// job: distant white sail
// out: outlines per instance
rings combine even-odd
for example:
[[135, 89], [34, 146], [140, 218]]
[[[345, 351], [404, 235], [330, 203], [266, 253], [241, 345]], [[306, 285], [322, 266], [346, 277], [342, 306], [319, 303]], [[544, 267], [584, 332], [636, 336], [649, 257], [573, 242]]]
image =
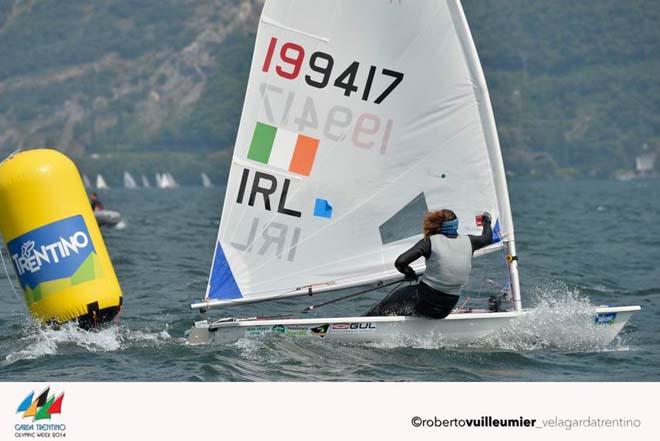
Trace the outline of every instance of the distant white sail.
[[201, 177], [203, 186], [205, 188], [209, 188], [213, 187], [213, 185], [210, 179], [205, 173], [201, 173]]
[[90, 189], [92, 188], [92, 185], [87, 175], [83, 175], [82, 177], [85, 188]]
[[171, 173], [169, 173], [169, 172], [165, 174], [165, 176], [167, 184], [167, 188], [178, 188], [179, 186], [175, 179], [174, 178]]
[[171, 174], [171, 173], [167, 172], [162, 174], [158, 173], [156, 175], [156, 179], [157, 187], [161, 189], [171, 189], [176, 188], [179, 186]]
[[102, 175], [98, 173], [96, 181], [96, 186], [98, 190], [108, 189], [110, 188], [105, 181]]
[[149, 188], [150, 186], [150, 184], [148, 178], [144, 175], [142, 175], [141, 178], [143, 187], [145, 188]]
[[401, 277], [392, 264], [398, 255], [420, 239], [422, 216], [427, 210], [449, 208], [458, 214], [460, 234], [481, 234], [480, 215], [484, 210], [491, 212], [497, 239], [513, 240], [513, 227], [501, 154], [487, 88], [462, 8], [457, 1], [415, 1], [395, 2], [379, 0], [341, 1], [266, 1], [260, 22], [243, 110], [237, 137], [206, 296], [207, 304], [232, 304], [303, 295]]
[[128, 189], [133, 189], [138, 188], [137, 184], [135, 180], [129, 172], [125, 171], [123, 175], [124, 187]]

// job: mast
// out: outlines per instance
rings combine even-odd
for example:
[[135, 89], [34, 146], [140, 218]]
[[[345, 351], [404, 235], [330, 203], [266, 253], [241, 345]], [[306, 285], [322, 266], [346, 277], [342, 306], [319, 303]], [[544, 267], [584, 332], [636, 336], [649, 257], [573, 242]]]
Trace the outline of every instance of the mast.
[[491, 164], [502, 224], [502, 240], [505, 246], [507, 265], [509, 274], [513, 306], [516, 311], [522, 311], [518, 267], [518, 263], [515, 244], [514, 233], [507, 182], [497, 130], [486, 81], [462, 6], [459, 0], [453, 0], [448, 3], [451, 14], [468, 60], [468, 65], [472, 72], [473, 76], [478, 82], [475, 89], [479, 104], [480, 114], [488, 147], [488, 151]]

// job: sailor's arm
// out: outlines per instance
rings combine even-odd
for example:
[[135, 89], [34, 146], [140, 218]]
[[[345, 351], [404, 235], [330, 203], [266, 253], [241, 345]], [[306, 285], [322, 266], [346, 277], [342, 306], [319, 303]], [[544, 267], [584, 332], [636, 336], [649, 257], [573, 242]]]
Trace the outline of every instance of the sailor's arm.
[[472, 250], [473, 252], [486, 246], [492, 244], [492, 236], [491, 217], [489, 213], [486, 212], [482, 214], [483, 224], [482, 234], [479, 236], [472, 235], [468, 235], [469, 238], [472, 245]]
[[426, 238], [419, 241], [409, 249], [403, 253], [396, 259], [395, 264], [396, 269], [410, 279], [416, 279], [416, 275], [414, 270], [410, 266], [411, 263], [422, 257], [428, 258], [431, 253], [431, 244], [430, 239]]

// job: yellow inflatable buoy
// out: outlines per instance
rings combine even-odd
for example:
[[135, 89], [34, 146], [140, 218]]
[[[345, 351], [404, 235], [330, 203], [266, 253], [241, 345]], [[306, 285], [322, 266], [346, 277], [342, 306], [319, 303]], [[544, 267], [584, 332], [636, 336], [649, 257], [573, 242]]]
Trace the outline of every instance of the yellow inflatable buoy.
[[49, 149], [36, 149], [15, 153], [0, 164], [0, 230], [23, 291], [29, 311], [41, 321], [62, 323], [76, 318], [83, 327], [94, 327], [103, 322], [111, 320], [119, 312], [122, 301], [122, 293], [111, 262], [89, 202], [79, 173], [73, 162], [60, 152]]

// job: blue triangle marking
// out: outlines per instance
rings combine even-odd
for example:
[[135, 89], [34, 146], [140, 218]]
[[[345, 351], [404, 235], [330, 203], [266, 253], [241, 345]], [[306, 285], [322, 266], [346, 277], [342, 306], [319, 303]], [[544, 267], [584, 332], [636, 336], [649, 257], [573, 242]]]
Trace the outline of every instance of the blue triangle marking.
[[213, 263], [213, 267], [210, 274], [208, 298], [211, 299], [225, 300], [243, 298], [226, 257], [219, 240], [216, 245], [215, 253]]

